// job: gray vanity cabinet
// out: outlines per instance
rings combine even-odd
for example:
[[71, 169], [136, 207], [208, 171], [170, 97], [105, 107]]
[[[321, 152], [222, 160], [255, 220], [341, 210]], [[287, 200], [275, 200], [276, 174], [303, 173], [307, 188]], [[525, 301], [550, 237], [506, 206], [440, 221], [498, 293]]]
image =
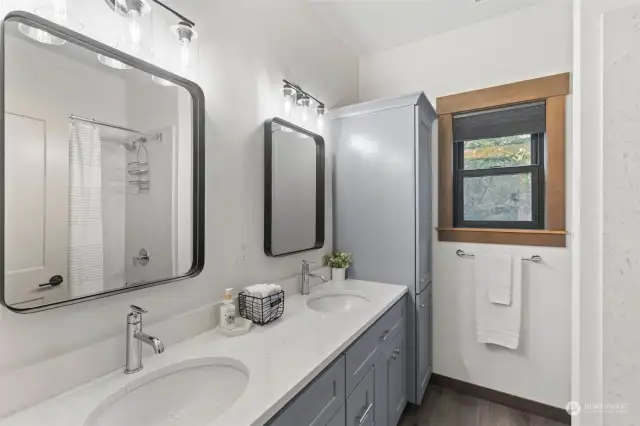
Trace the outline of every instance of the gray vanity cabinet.
[[347, 415], [346, 424], [352, 426], [372, 426], [380, 423], [376, 421], [375, 412], [375, 367], [371, 367], [365, 377], [347, 399]]
[[[339, 414], [345, 399], [345, 360], [342, 354], [331, 366], [326, 369], [287, 406], [270, 425], [275, 426], [336, 426], [345, 424], [343, 419], [342, 424], [339, 418], [335, 419], [335, 415]], [[344, 410], [342, 417], [344, 419]]]
[[406, 311], [406, 341], [407, 401], [418, 405], [421, 400], [421, 379], [418, 364], [429, 355], [423, 352], [424, 340], [430, 338], [423, 327], [419, 329], [416, 307], [433, 275], [432, 246], [433, 242], [432, 193], [432, 127], [437, 114], [423, 92], [397, 98], [386, 99], [347, 106], [332, 111], [332, 140], [336, 142], [333, 151], [334, 213], [334, 246], [352, 254], [355, 261], [349, 270], [349, 278], [368, 281], [393, 283], [407, 286], [411, 308]]
[[410, 305], [406, 295], [392, 307], [375, 323], [358, 338], [333, 364], [326, 369], [282, 410], [268, 425], [277, 426], [396, 426], [407, 401], [407, 339], [406, 316]]
[[328, 426], [346, 426], [346, 409], [344, 404], [343, 404], [338, 411], [327, 425]]
[[396, 304], [390, 309], [371, 327], [345, 352], [347, 377], [346, 378], [347, 395], [349, 395], [361, 381], [380, 357], [382, 352], [385, 350], [392, 337], [398, 332], [401, 327], [404, 329], [404, 322], [406, 307], [406, 297], [402, 301]]
[[433, 287], [431, 283], [426, 288], [418, 297], [416, 308], [417, 344], [419, 353], [423, 355], [418, 359], [417, 374], [418, 384], [418, 401], [422, 400], [431, 376], [433, 369], [433, 348], [432, 341], [433, 329], [432, 314], [433, 302], [432, 291]]
[[396, 426], [405, 407], [407, 402], [406, 357], [406, 334], [403, 332], [395, 335], [376, 364], [376, 425], [381, 426]]

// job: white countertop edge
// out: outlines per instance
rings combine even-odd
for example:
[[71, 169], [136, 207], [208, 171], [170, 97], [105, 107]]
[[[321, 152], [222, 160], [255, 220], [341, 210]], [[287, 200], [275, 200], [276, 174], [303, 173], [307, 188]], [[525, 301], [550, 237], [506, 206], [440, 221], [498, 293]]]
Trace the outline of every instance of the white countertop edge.
[[[254, 325], [254, 330], [245, 335], [231, 338], [226, 337], [214, 330], [209, 330], [190, 339], [172, 346], [162, 356], [144, 358], [145, 368], [141, 374], [125, 375], [119, 369], [68, 391], [60, 395], [0, 420], [0, 426], [84, 426], [88, 418], [105, 400], [124, 387], [128, 387], [138, 380], [178, 363], [199, 358], [232, 358], [247, 366], [249, 373], [249, 383], [242, 396], [218, 417], [209, 422], [207, 426], [262, 426], [283, 408], [408, 292], [407, 286], [356, 280], [349, 280], [342, 282], [331, 282], [312, 288], [311, 294], [329, 292], [358, 291], [370, 300], [370, 305], [347, 314], [319, 314], [306, 307], [307, 296], [296, 294], [287, 297], [289, 316], [285, 304], [285, 316], [272, 324], [262, 327]], [[300, 327], [313, 326], [317, 322], [317, 338], [306, 343], [326, 343], [328, 353], [324, 354], [324, 348], [296, 346], [296, 333], [308, 330]], [[351, 321], [359, 324], [358, 328], [347, 336], [332, 337], [336, 329]], [[276, 380], [265, 373], [263, 362], [267, 362], [266, 366], [282, 370], [282, 380]], [[291, 370], [287, 371], [287, 361], [292, 362]], [[282, 345], [293, 345], [283, 352]], [[273, 350], [264, 344], [274, 343]], [[271, 392], [275, 398], [268, 397]]]

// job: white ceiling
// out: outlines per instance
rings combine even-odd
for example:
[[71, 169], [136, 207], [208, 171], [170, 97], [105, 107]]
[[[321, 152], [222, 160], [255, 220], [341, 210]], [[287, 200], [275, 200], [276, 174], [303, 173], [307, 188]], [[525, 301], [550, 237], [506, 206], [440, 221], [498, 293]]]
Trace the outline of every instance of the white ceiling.
[[479, 2], [472, 0], [308, 0], [312, 6], [326, 21], [329, 26], [360, 56], [398, 46], [443, 32], [466, 26], [539, 3], [549, 0], [483, 0]]

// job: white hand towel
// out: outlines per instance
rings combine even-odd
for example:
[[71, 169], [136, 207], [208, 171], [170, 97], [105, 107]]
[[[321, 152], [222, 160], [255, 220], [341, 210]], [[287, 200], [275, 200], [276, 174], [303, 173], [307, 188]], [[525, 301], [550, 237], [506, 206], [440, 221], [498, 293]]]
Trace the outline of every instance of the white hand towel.
[[244, 292], [248, 296], [264, 298], [270, 295], [276, 294], [281, 291], [281, 286], [274, 284], [256, 284], [249, 286], [245, 287]]
[[[508, 263], [500, 256], [485, 256], [477, 255], [475, 259], [474, 275], [476, 298], [476, 326], [478, 343], [489, 343], [503, 346], [512, 349], [518, 349], [521, 325], [522, 295], [522, 259], [518, 255], [508, 259]], [[493, 303], [492, 299], [504, 302], [506, 298], [506, 286], [505, 281], [509, 283], [509, 304]], [[505, 278], [504, 269], [508, 269], [509, 276]], [[495, 282], [495, 288], [492, 293], [491, 289]]]
[[489, 301], [495, 304], [510, 306], [512, 297], [512, 260], [510, 256], [506, 255], [480, 255], [475, 259], [474, 272], [476, 282], [482, 281], [482, 285], [486, 287]]

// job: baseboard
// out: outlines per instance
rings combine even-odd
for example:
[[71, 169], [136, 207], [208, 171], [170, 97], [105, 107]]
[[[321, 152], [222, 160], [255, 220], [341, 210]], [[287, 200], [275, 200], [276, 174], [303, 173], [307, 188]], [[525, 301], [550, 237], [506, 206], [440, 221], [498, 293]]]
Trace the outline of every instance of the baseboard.
[[453, 390], [459, 393], [483, 399], [515, 409], [569, 425], [571, 424], [571, 417], [564, 409], [551, 406], [516, 396], [455, 379], [437, 374], [433, 374], [429, 383]]

